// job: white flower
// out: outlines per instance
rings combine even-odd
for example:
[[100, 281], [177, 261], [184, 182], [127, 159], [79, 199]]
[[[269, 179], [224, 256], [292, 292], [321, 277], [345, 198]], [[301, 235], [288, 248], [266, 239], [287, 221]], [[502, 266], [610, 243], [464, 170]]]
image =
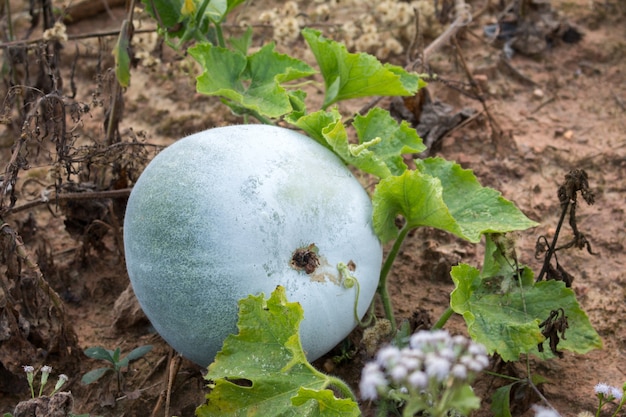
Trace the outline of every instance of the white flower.
[[393, 381], [397, 383], [401, 383], [406, 377], [408, 374], [408, 370], [403, 364], [399, 363], [389, 370], [389, 374], [393, 380]]
[[468, 353], [469, 353], [476, 356], [481, 356], [486, 355], [486, 350], [485, 348], [482, 344], [474, 343], [473, 342], [469, 344], [468, 349]]
[[466, 365], [468, 369], [474, 372], [480, 372], [484, 368], [483, 363], [475, 358], [473, 358], [467, 362]]
[[379, 350], [376, 356], [376, 362], [381, 366], [387, 368], [391, 366], [399, 361], [401, 356], [400, 351], [397, 347], [391, 346], [386, 346]]
[[299, 14], [299, 8], [298, 4], [294, 1], [289, 1], [284, 4], [282, 11], [281, 9], [281, 11], [284, 16], [288, 16], [293, 17]]
[[362, 371], [361, 382], [360, 380], [359, 388], [361, 393], [361, 397], [366, 400], [375, 400], [378, 395], [378, 389], [381, 388], [386, 387], [388, 383], [385, 376], [376, 363], [370, 362], [365, 365]]
[[623, 391], [620, 389], [616, 387], [611, 386], [610, 389], [610, 396], [612, 396], [614, 400], [618, 402], [621, 401], [621, 400], [623, 396]]
[[430, 377], [434, 377], [437, 381], [442, 382], [448, 377], [450, 370], [451, 365], [449, 361], [443, 358], [437, 356], [433, 356], [426, 359], [426, 374]]
[[536, 404], [532, 406], [532, 408], [535, 413], [535, 417], [561, 417], [559, 413], [554, 410], [554, 409], [541, 406], [540, 406]]
[[419, 371], [415, 371], [408, 376], [407, 380], [411, 386], [412, 386], [417, 389], [424, 389], [427, 387], [428, 383], [428, 376], [423, 372]]
[[467, 377], [467, 367], [461, 364], [456, 364], [452, 367], [451, 372], [451, 374], [456, 378], [460, 380], [465, 380]]
[[57, 41], [63, 43], [68, 40], [68, 36], [66, 31], [66, 27], [61, 21], [57, 21], [52, 27], [44, 31], [43, 36], [44, 41]]
[[52, 370], [53, 369], [49, 366], [45, 365], [41, 368], [41, 372], [44, 373], [45, 373], [49, 374]]
[[449, 361], [455, 361], [457, 357], [456, 353], [454, 352], [452, 348], [451, 348], [447, 346], [439, 350], [439, 356], [448, 360]]
[[480, 354], [482, 355], [477, 355], [474, 357], [474, 361], [476, 361], [481, 368], [480, 370], [481, 370], [489, 366], [489, 358], [485, 355], [487, 354]]
[[435, 345], [442, 342], [446, 342], [449, 338], [448, 332], [444, 330], [436, 330], [434, 331], [420, 331], [411, 336], [409, 344], [413, 348], [421, 348], [426, 345]]
[[[402, 363], [405, 368], [409, 371], [412, 371], [417, 369], [421, 367], [421, 361], [418, 359], [409, 355], [410, 351], [406, 351], [407, 355], [403, 355], [402, 358]], [[404, 351], [401, 353], [405, 353]]]
[[600, 382], [602, 383], [598, 383], [594, 388], [595, 392], [597, 395], [601, 395], [608, 396], [611, 387], [608, 384], [604, 383]]
[[34, 367], [29, 365], [25, 366], [23, 366], [24, 372], [27, 372], [25, 373], [30, 374], [34, 372]]

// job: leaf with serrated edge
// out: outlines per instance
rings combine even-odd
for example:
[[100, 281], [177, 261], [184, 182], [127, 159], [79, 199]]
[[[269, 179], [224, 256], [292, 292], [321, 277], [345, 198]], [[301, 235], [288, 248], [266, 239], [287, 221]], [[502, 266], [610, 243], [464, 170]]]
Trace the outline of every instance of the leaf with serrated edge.
[[365, 116], [357, 115], [354, 120], [353, 126], [354, 126], [361, 144], [368, 142], [377, 138], [381, 138], [381, 142], [368, 148], [372, 152], [380, 159], [384, 161], [392, 175], [399, 175], [406, 171], [407, 167], [403, 159], [402, 154], [417, 153], [424, 151], [426, 148], [421, 139], [415, 130], [409, 126], [407, 122], [403, 121], [399, 124], [396, 120], [392, 118], [388, 111], [380, 108], [374, 108], [368, 112]]
[[479, 242], [483, 233], [502, 233], [515, 230], [523, 230], [536, 225], [508, 200], [504, 199], [498, 191], [480, 185], [471, 171], [462, 169], [458, 164], [439, 158], [428, 158], [424, 160], [416, 160], [416, 171], [408, 171], [399, 176], [382, 179], [373, 195], [374, 211], [374, 228], [383, 243], [397, 237], [398, 231], [395, 225], [395, 217], [398, 213], [405, 217], [409, 227], [428, 226], [445, 230], [471, 242]]
[[[557, 346], [558, 350], [567, 350], [577, 353], [584, 353], [602, 346], [600, 338], [591, 325], [587, 316], [580, 307], [572, 290], [559, 281], [550, 281], [534, 282], [532, 271], [528, 268], [523, 268], [519, 282], [516, 276], [517, 269], [507, 258], [494, 256], [495, 244], [488, 236], [485, 251], [486, 264], [495, 261], [500, 262], [500, 268], [490, 265], [490, 271], [499, 271], [497, 275], [482, 275], [476, 268], [463, 264], [453, 267], [451, 273], [456, 288], [452, 292], [450, 305], [454, 311], [464, 317], [470, 334], [474, 340], [485, 345], [489, 353], [497, 353], [506, 361], [517, 361], [521, 354], [529, 353], [542, 358], [554, 357], [539, 327], [540, 322], [546, 319], [552, 310], [563, 308], [568, 319], [569, 327]], [[544, 342], [544, 352], [538, 352], [537, 344]], [[509, 271], [508, 276], [501, 273], [508, 267]]]
[[285, 120], [305, 132], [310, 137], [322, 145], [333, 151], [332, 147], [321, 132], [330, 125], [334, 125], [341, 120], [341, 115], [335, 106], [329, 111], [321, 110], [316, 112], [304, 115], [298, 114], [290, 114], [285, 117]]
[[298, 394], [291, 399], [293, 405], [298, 406], [302, 406], [308, 402], [313, 408], [308, 415], [312, 416], [329, 417], [348, 417], [352, 416], [356, 417], [361, 415], [359, 409], [354, 406], [354, 402], [349, 399], [337, 399], [331, 390], [313, 390], [302, 387], [298, 390]]
[[308, 135], [319, 143], [332, 151], [345, 162], [363, 171], [382, 177], [386, 177], [392, 174], [383, 160], [378, 157], [364, 145], [358, 152], [354, 150], [360, 146], [351, 144], [348, 142], [348, 134], [341, 120], [341, 116], [337, 109], [334, 108], [329, 111], [322, 110], [297, 118], [292, 115], [286, 116], [286, 121], [301, 129]]
[[346, 129], [341, 120], [341, 116], [335, 107], [328, 111], [320, 111], [299, 117], [290, 114], [286, 120], [302, 130], [315, 140], [331, 150], [345, 162], [365, 172], [384, 178], [403, 173], [407, 169], [401, 154], [420, 152], [425, 149], [417, 133], [404, 122], [400, 124], [392, 118], [386, 110], [380, 109], [373, 109], [364, 116], [355, 117], [354, 125], [359, 139], [359, 145], [350, 144]]
[[[213, 363], [208, 368], [207, 380], [213, 381], [214, 387], [207, 396], [207, 403], [199, 407], [196, 412], [198, 417], [219, 416], [246, 416], [250, 415], [269, 416], [316, 416], [316, 410], [323, 406], [341, 409], [347, 405], [358, 411], [358, 405], [352, 400], [333, 399], [324, 393], [317, 395], [305, 394], [312, 398], [305, 401], [301, 389], [323, 392], [331, 382], [329, 377], [316, 370], [307, 361], [299, 339], [298, 328], [303, 316], [303, 310], [299, 304], [287, 302], [284, 288], [279, 285], [267, 301], [262, 294], [248, 297], [239, 301], [239, 333], [228, 337]], [[248, 382], [245, 384], [237, 384], [243, 380]], [[294, 397], [296, 405], [291, 401]]]
[[383, 65], [374, 56], [364, 53], [349, 53], [344, 44], [336, 42], [321, 36], [321, 32], [311, 29], [303, 29], [302, 34], [315, 56], [324, 78], [326, 89], [324, 102], [322, 106], [324, 109], [338, 101], [360, 97], [375, 96], [413, 96], [424, 83], [420, 81], [418, 75], [410, 73], [399, 67], [388, 64]]
[[395, 224], [396, 215], [400, 214], [405, 217], [408, 227], [428, 226], [435, 227], [461, 236], [462, 232], [455, 220], [451, 215], [442, 197], [443, 188], [439, 179], [423, 174], [418, 171], [406, 171], [402, 175], [384, 178], [377, 186], [372, 199], [373, 203], [373, 222], [374, 228], [381, 241], [388, 242], [397, 236], [398, 230]]
[[479, 242], [482, 234], [487, 233], [503, 233], [518, 230], [525, 230], [538, 224], [529, 219], [511, 202], [502, 197], [500, 192], [488, 187], [483, 187], [478, 181], [471, 170], [464, 169], [456, 163], [439, 158], [428, 158], [424, 160], [416, 160], [418, 170], [439, 179], [443, 187], [443, 198], [451, 214], [457, 221], [462, 231], [461, 237], [475, 243]]
[[223, 96], [238, 105], [269, 117], [279, 117], [292, 111], [291, 101], [292, 97], [289, 92], [280, 84], [314, 74], [315, 70], [304, 63], [288, 56], [275, 52], [273, 43], [267, 44], [255, 53], [246, 57], [242, 53], [214, 46], [207, 43], [200, 43], [189, 49], [189, 53], [199, 62], [204, 71], [197, 79], [197, 91], [203, 94]]

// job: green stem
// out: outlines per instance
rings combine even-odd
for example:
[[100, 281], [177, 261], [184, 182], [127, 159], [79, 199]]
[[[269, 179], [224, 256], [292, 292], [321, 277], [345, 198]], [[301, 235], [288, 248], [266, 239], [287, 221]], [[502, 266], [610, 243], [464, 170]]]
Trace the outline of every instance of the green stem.
[[331, 376], [327, 376], [328, 384], [333, 386], [335, 388], [342, 394], [344, 398], [349, 398], [356, 402], [357, 400], [355, 395], [352, 391], [350, 387], [342, 380], [336, 377]]
[[216, 35], [217, 35], [218, 45], [223, 48], [226, 48], [225, 40], [224, 40], [221, 24], [217, 23], [215, 23]]
[[395, 259], [398, 254], [403, 242], [411, 228], [406, 223], [400, 231], [383, 265], [378, 286], [377, 291], [381, 298], [386, 318], [391, 322], [392, 329], [392, 333], [396, 333], [397, 327], [394, 316], [393, 308], [391, 304], [391, 299], [388, 292], [387, 283], [387, 278]]
[[438, 321], [433, 325], [431, 329], [433, 330], [438, 329], [442, 329], [445, 324], [448, 320], [453, 314], [454, 312], [452, 308], [448, 307], [442, 314]]
[[596, 417], [599, 417], [600, 415], [601, 409], [604, 404], [603, 405], [603, 400], [601, 397], [599, 400], [599, 403], [596, 414]]
[[245, 115], [247, 114], [255, 118], [263, 124], [268, 125], [275, 125], [275, 124], [271, 119], [266, 117], [262, 115], [258, 112], [254, 110], [250, 109], [246, 109], [246, 113], [243, 114]]
[[501, 378], [514, 381], [516, 382], [520, 382], [523, 380], [520, 378], [511, 376], [494, 372], [485, 370], [481, 371], [485, 374]]
[[[626, 401], [626, 395], [623, 395], [621, 400], [618, 406], [615, 411], [612, 415], [612, 417], [616, 417], [618, 413], [622, 408], [624, 404]], [[624, 394], [626, 394], [625, 392]]]

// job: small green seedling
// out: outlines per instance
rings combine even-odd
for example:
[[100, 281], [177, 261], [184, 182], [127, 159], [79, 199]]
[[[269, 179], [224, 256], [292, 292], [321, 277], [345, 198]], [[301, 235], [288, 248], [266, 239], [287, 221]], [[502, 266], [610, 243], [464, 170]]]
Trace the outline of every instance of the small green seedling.
[[130, 362], [139, 359], [149, 352], [154, 347], [151, 345], [144, 345], [133, 350], [126, 356], [121, 359], [121, 349], [109, 350], [102, 347], [91, 347], [84, 350], [85, 355], [91, 358], [103, 360], [112, 364], [112, 366], [95, 369], [86, 373], [82, 378], [82, 383], [87, 385], [97, 381], [107, 373], [111, 371], [115, 373], [117, 378], [118, 391], [122, 392], [122, 369], [128, 366]]

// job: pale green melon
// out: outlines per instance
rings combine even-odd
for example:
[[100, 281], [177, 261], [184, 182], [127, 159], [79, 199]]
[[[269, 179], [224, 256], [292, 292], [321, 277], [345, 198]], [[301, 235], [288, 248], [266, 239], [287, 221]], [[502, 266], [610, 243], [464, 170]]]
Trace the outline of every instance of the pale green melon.
[[339, 264], [352, 265], [360, 287], [358, 314], [361, 318], [371, 303], [377, 286], [382, 258], [381, 245], [372, 228], [370, 199], [360, 184], [333, 153], [308, 137], [287, 129], [263, 125], [242, 125], [207, 130], [182, 139], [160, 153], [147, 167], [135, 185], [128, 203], [124, 225], [124, 235], [127, 267], [134, 291], [144, 311], [159, 334], [182, 355], [204, 367], [211, 363], [227, 335], [236, 332], [238, 299], [263, 292], [268, 297], [278, 284], [285, 287], [288, 300], [299, 302], [305, 311], [300, 334], [308, 359], [314, 360], [329, 351], [352, 331], [356, 324], [354, 313], [356, 286], [346, 289], [337, 268]]

